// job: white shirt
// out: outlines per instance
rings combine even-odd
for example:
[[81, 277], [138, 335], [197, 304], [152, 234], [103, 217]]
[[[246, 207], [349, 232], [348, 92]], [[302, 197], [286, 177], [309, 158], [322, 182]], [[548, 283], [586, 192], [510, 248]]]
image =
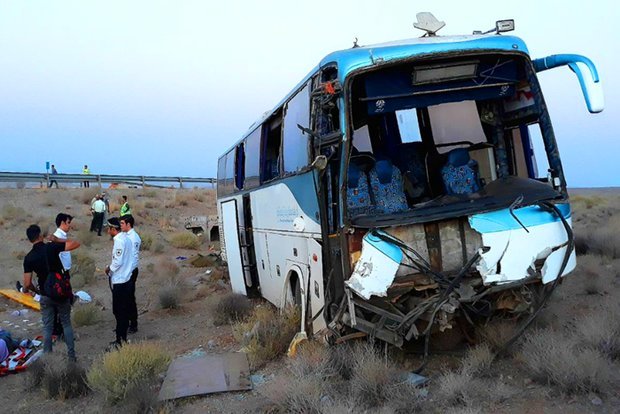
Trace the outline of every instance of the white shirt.
[[[71, 259], [71, 253], [68, 251], [64, 251], [59, 253], [59, 257], [62, 264], [63, 268], [67, 271], [71, 269], [72, 260]], [[60, 239], [67, 240], [68, 237], [66, 232], [61, 229], [62, 228], [57, 228], [53, 235], [58, 238]]]
[[99, 199], [95, 201], [92, 206], [93, 210], [97, 213], [101, 213], [105, 212], [106, 209], [105, 204], [102, 200]]
[[109, 266], [110, 270], [109, 275], [112, 284], [119, 284], [126, 283], [130, 279], [132, 271], [131, 243], [127, 236], [122, 232], [120, 232], [113, 238], [114, 244], [112, 252], [112, 261]]
[[131, 243], [132, 271], [138, 267], [139, 263], [139, 255], [141, 243], [141, 239], [135, 229], [131, 228], [130, 230], [125, 233]]

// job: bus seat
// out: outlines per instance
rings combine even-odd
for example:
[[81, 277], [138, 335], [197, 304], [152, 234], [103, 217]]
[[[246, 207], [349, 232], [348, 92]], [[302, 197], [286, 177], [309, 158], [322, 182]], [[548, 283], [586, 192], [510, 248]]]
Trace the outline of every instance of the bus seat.
[[447, 161], [441, 172], [443, 182], [448, 195], [463, 194], [470, 194], [479, 191], [481, 186], [479, 176], [477, 162], [470, 158], [468, 150], [464, 148], [455, 148], [447, 154]]
[[369, 175], [372, 194], [376, 204], [377, 211], [381, 213], [393, 213], [403, 211], [408, 209], [407, 201], [405, 196], [402, 176], [399, 169], [389, 160], [384, 159], [382, 160], [377, 160], [374, 167], [370, 171]]
[[365, 172], [360, 169], [356, 164], [350, 163], [347, 174], [347, 206], [350, 216], [353, 216], [370, 212], [372, 208], [369, 187], [368, 178]]
[[400, 145], [395, 155], [394, 160], [395, 165], [402, 171], [403, 178], [405, 186], [404, 189], [408, 198], [412, 200], [418, 200], [428, 195], [428, 187], [425, 163], [426, 149], [422, 142], [405, 143]]

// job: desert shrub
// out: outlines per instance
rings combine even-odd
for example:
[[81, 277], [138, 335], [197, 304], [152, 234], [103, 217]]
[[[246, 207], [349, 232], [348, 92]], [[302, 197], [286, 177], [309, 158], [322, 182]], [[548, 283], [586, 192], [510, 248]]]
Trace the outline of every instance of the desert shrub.
[[154, 273], [155, 269], [155, 264], [151, 262], [146, 265], [146, 268], [147, 272], [152, 273]]
[[132, 394], [146, 385], [156, 384], [159, 376], [167, 367], [171, 357], [159, 344], [151, 342], [138, 342], [127, 344], [115, 351], [107, 353], [94, 363], [89, 371], [87, 376], [90, 386], [95, 390], [101, 392], [109, 403], [116, 404], [126, 400], [127, 396]]
[[556, 384], [563, 392], [572, 393], [603, 392], [608, 389], [614, 378], [614, 370], [607, 358], [597, 350], [578, 346], [577, 340], [563, 335], [559, 332], [548, 330], [537, 330], [525, 336], [519, 358], [525, 365], [536, 381]]
[[60, 356], [52, 354], [47, 354], [30, 366], [25, 379], [25, 385], [28, 390], [42, 389], [46, 398], [53, 399], [67, 399], [79, 397], [88, 393], [89, 389], [86, 379], [86, 371], [80, 366], [74, 362], [66, 361]]
[[142, 196], [148, 198], [156, 198], [157, 196], [157, 191], [153, 189], [144, 189], [142, 192]]
[[17, 207], [13, 205], [8, 204], [2, 207], [2, 218], [6, 221], [13, 221], [17, 219], [19, 217], [23, 215], [23, 210], [18, 208]]
[[153, 242], [154, 236], [150, 233], [143, 233], [140, 235], [141, 239], [141, 250], [148, 251], [151, 249]]
[[[144, 207], [147, 209], [154, 209], [158, 207], [160, 205], [154, 201], [145, 201], [144, 203]], [[144, 212], [147, 212], [149, 210], [144, 210]]]
[[163, 259], [159, 260], [154, 270], [164, 281], [168, 281], [175, 276], [179, 274], [180, 269], [176, 262], [174, 261], [162, 258]]
[[237, 340], [241, 343], [248, 356], [249, 363], [252, 368], [256, 368], [261, 366], [265, 363], [278, 357], [286, 352], [291, 341], [300, 328], [300, 314], [299, 310], [293, 307], [288, 307], [279, 313], [269, 305], [256, 307], [252, 315], [244, 322], [238, 322], [233, 325], [233, 334]]
[[89, 284], [94, 280], [96, 268], [95, 261], [89, 254], [81, 252], [73, 255], [72, 259], [71, 276], [72, 286], [76, 288], [80, 288]]
[[586, 251], [603, 256], [613, 259], [620, 258], [620, 218], [614, 217], [608, 221], [605, 225], [596, 227], [596, 228], [588, 233], [587, 243], [588, 247]]
[[456, 404], [465, 402], [470, 385], [473, 379], [472, 375], [468, 372], [463, 372], [461, 369], [456, 371], [447, 371], [440, 374], [436, 381], [437, 391], [437, 397], [447, 404]]
[[99, 322], [101, 315], [100, 311], [95, 304], [89, 303], [91, 304], [78, 305], [74, 307], [72, 314], [72, 318], [73, 322], [76, 327], [87, 326], [93, 325]]
[[252, 302], [244, 295], [233, 293], [229, 293], [221, 298], [213, 307], [212, 312], [214, 319], [214, 325], [222, 325], [237, 321], [242, 321], [250, 314], [253, 308]]
[[159, 288], [158, 294], [159, 302], [161, 308], [166, 309], [176, 309], [179, 307], [181, 295], [181, 290], [178, 284], [172, 283], [168, 283]]
[[175, 195], [175, 205], [180, 206], [188, 206], [191, 199], [192, 200], [193, 199], [193, 195], [191, 192], [187, 192], [182, 190], [179, 190]]
[[95, 232], [91, 232], [90, 233], [89, 228], [84, 227], [77, 232], [77, 240], [84, 246], [91, 246], [95, 239], [95, 237], [97, 237]]
[[170, 244], [176, 248], [191, 249], [197, 249], [200, 245], [200, 240], [197, 236], [190, 232], [184, 231], [186, 232], [179, 232], [172, 235], [170, 239]]
[[165, 248], [165, 246], [160, 242], [156, 242], [153, 246], [152, 250], [154, 253], [159, 254], [163, 252]]
[[577, 330], [577, 334], [582, 344], [597, 350], [614, 360], [620, 358], [620, 306], [614, 303], [606, 306], [598, 311], [583, 317], [576, 322]]
[[165, 414], [171, 412], [170, 407], [164, 403], [160, 402], [158, 398], [157, 386], [155, 381], [151, 381], [149, 382], [139, 383], [129, 388], [121, 405], [118, 410], [123, 413], [138, 414], [150, 413], [157, 414]]
[[463, 372], [466, 372], [472, 375], [483, 374], [481, 375], [487, 374], [495, 357], [489, 345], [484, 343], [472, 348], [470, 348], [465, 356], [461, 361], [461, 365]]

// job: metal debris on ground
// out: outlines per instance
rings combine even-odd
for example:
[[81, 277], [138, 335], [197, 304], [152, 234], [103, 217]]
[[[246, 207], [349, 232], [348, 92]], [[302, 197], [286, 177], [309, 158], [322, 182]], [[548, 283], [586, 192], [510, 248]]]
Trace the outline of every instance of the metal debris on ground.
[[197, 355], [180, 357], [171, 362], [159, 394], [159, 401], [171, 400], [185, 397], [230, 391], [252, 390], [252, 384], [250, 380], [247, 356], [243, 353], [231, 353], [215, 355], [201, 355], [197, 353]]

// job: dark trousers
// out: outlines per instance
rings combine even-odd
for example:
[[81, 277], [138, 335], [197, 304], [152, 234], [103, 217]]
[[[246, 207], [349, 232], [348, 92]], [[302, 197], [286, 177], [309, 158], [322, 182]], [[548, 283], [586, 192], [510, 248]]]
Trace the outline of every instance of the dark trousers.
[[139, 270], [137, 268], [133, 270], [130, 281], [131, 285], [131, 300], [129, 310], [129, 326], [133, 329], [138, 329], [138, 314], [136, 300], [135, 295], [136, 283], [138, 276]]
[[90, 232], [91, 231], [97, 231], [100, 237], [101, 233], [103, 225], [103, 220], [104, 214], [103, 212], [99, 213], [98, 212], [94, 212], [93, 214], [93, 218], [91, 222]]
[[131, 280], [125, 283], [112, 285], [113, 311], [116, 321], [116, 341], [120, 343], [122, 342], [126, 342], [127, 338], [127, 333], [129, 325], [130, 306], [131, 302], [132, 283]]
[[54, 327], [54, 323], [57, 314], [63, 327], [64, 333], [64, 338], [68, 351], [68, 355], [70, 359], [75, 359], [75, 353], [73, 331], [71, 323], [71, 302], [67, 300], [65, 301], [56, 301], [46, 296], [41, 296], [40, 302], [41, 306], [41, 314], [44, 327], [43, 326], [44, 338], [44, 353], [52, 352], [52, 334]]
[[83, 184], [84, 188], [89, 188], [89, 181], [83, 181]]
[[54, 185], [55, 185], [57, 189], [58, 187], [59, 189], [58, 184], [56, 180], [51, 180], [48, 185], [48, 188], [50, 188]]

